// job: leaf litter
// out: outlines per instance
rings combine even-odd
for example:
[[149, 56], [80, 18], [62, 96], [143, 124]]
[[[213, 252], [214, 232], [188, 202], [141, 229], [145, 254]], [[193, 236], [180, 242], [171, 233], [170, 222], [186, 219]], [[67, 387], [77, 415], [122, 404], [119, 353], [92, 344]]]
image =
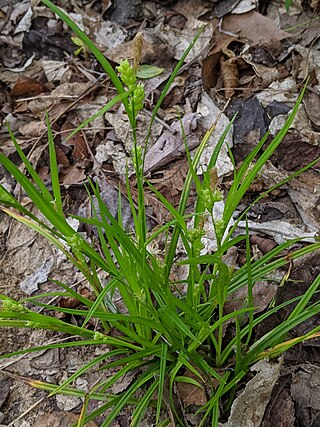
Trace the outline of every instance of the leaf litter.
[[[198, 174], [205, 170], [220, 136], [236, 112], [239, 112], [218, 158], [217, 172], [221, 189], [226, 195], [234, 168], [229, 154], [232, 149], [237, 167], [268, 128], [273, 136], [280, 128], [297, 99], [300, 81], [308, 75], [310, 79], [306, 95], [288, 134], [257, 179], [242, 205], [244, 211], [260, 193], [319, 156], [320, 53], [316, 1], [302, 7], [298, 1], [286, 13], [284, 3], [238, 1], [194, 2], [190, 0], [135, 2], [135, 8], [120, 0], [96, 2], [77, 1], [77, 6], [62, 0], [58, 3], [83, 27], [111, 62], [116, 65], [122, 57], [133, 58], [133, 37], [140, 31], [144, 40], [142, 64], [164, 68], [163, 72], [146, 82], [147, 103], [138, 128], [139, 138], [144, 139], [150, 112], [181, 54], [203, 24], [207, 26], [198, 43], [186, 62], [158, 116], [146, 158], [146, 172], [151, 183], [176, 207], [187, 170], [181, 127], [182, 121], [191, 153], [207, 130], [215, 123], [215, 127], [202, 156]], [[115, 94], [108, 79], [92, 58], [82, 53], [74, 54], [78, 46], [70, 39], [73, 35], [51, 12], [38, 3], [26, 1], [0, 4], [0, 71], [2, 127], [0, 133], [0, 148], [13, 160], [15, 156], [4, 123], [8, 121], [20, 145], [45, 180], [49, 181], [43, 122], [44, 112], [48, 109], [53, 125], [62, 188], [71, 213], [78, 215], [89, 211], [86, 195], [79, 187], [88, 176], [99, 180], [101, 187], [106, 189], [104, 196], [111, 211], [117, 212], [117, 189], [121, 188], [122, 196], [126, 201], [126, 190], [123, 180], [132, 148], [128, 124], [122, 110], [118, 107], [91, 123], [73, 139], [66, 141], [68, 134], [86, 118], [99, 110]], [[319, 416], [319, 409], [308, 393], [310, 377], [315, 379], [314, 389], [318, 390], [317, 367], [311, 363], [307, 365], [296, 354], [295, 367], [289, 375], [287, 364], [261, 363], [234, 404], [225, 426], [239, 425], [270, 427], [270, 409], [273, 393], [281, 382], [287, 381], [282, 391], [284, 425], [311, 426], [313, 421], [305, 412], [311, 408], [314, 420]], [[269, 194], [252, 212], [248, 224], [251, 237], [257, 246], [256, 256], [287, 239], [298, 236], [310, 242], [319, 234], [320, 221], [319, 202], [319, 162], [309, 171]], [[44, 292], [52, 288], [46, 277], [62, 278], [77, 287], [79, 278], [37, 237], [15, 223], [6, 223], [4, 218], [1, 224], [1, 292], [6, 288], [13, 297], [25, 292]], [[65, 425], [62, 419], [77, 420], [69, 411], [78, 412], [67, 401], [58, 403], [59, 411], [53, 410], [55, 397], [45, 407], [51, 419], [35, 410], [22, 417], [24, 425]], [[22, 385], [4, 392], [1, 402], [0, 422], [9, 423], [24, 413], [25, 406], [18, 402], [19, 396], [27, 396], [30, 389]], [[191, 384], [180, 383], [180, 396], [184, 412], [205, 402], [205, 386], [200, 390]], [[170, 215], [147, 193], [146, 200], [150, 217], [150, 228], [169, 220]], [[263, 309], [277, 294], [277, 286], [268, 287], [263, 283], [256, 285], [257, 305]], [[15, 368], [17, 373], [44, 379], [47, 374], [36, 365], [31, 366], [25, 357]], [[298, 273], [305, 277], [320, 268], [317, 260], [311, 259], [302, 266], [293, 265], [291, 277], [300, 282]], [[35, 336], [19, 335], [15, 343], [9, 330], [5, 338], [13, 350], [33, 341]], [[70, 374], [72, 363], [79, 363], [79, 356], [75, 352], [67, 364], [60, 362], [70, 354], [62, 349], [58, 366]], [[206, 254], [214, 251], [216, 246], [212, 224], [207, 222]], [[19, 190], [0, 169], [0, 182], [17, 194]], [[233, 269], [241, 266], [241, 246], [235, 254], [228, 254]], [[290, 278], [280, 289], [286, 296], [291, 295]], [[40, 273], [41, 280], [30, 280], [31, 271]], [[317, 344], [308, 343], [314, 354], [319, 352]], [[32, 394], [26, 403], [31, 406], [37, 396]], [[245, 422], [235, 418], [235, 413], [245, 415]], [[53, 372], [53, 381], [63, 379]], [[1, 352], [8, 352], [6, 344], [1, 346]], [[125, 218], [129, 229], [131, 219], [129, 215]], [[132, 196], [136, 197], [132, 176]], [[90, 355], [81, 354], [87, 361]], [[216, 209], [223, 210], [223, 202]]]

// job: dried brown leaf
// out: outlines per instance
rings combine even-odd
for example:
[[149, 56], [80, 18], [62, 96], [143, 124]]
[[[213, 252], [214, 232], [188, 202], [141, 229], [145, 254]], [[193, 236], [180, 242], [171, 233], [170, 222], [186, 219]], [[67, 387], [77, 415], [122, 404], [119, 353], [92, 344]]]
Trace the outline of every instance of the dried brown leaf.
[[209, 53], [204, 59], [202, 63], [202, 67], [201, 71], [202, 81], [204, 89], [208, 92], [211, 88], [215, 86], [217, 82], [217, 76], [218, 72], [217, 70], [217, 66], [221, 53], [219, 52], [212, 52], [214, 53]]
[[251, 11], [240, 15], [234, 15], [230, 14], [224, 17], [223, 24], [223, 30], [235, 34], [239, 35], [239, 40], [243, 39], [244, 41], [252, 46], [257, 45], [269, 45], [275, 48], [281, 40], [291, 37], [291, 35], [280, 29], [271, 18], [262, 15], [255, 11]]
[[82, 183], [86, 177], [84, 169], [80, 168], [76, 165], [73, 165], [68, 168], [64, 170], [64, 172], [61, 184], [66, 186], [68, 185], [72, 185]]
[[[88, 159], [89, 155], [88, 149], [83, 135], [79, 132], [71, 138], [63, 142], [64, 145], [70, 145], [74, 147], [72, 155], [74, 159], [76, 163], [85, 159]], [[62, 127], [62, 131], [65, 131], [70, 130], [70, 134], [74, 128], [74, 126], [70, 123], [66, 121], [63, 125]], [[68, 132], [64, 132], [63, 135], [65, 139], [67, 138], [69, 134]]]
[[22, 97], [32, 97], [48, 91], [47, 87], [43, 84], [37, 80], [29, 78], [22, 76], [20, 76], [17, 80], [14, 86], [11, 91], [11, 95], [13, 98]]
[[220, 66], [221, 74], [223, 81], [225, 92], [225, 98], [231, 98], [234, 94], [234, 89], [238, 87], [239, 79], [238, 69], [237, 64], [237, 58], [230, 58], [226, 60], [222, 55], [220, 58]]
[[[193, 384], [189, 383], [181, 382], [177, 382], [177, 390], [182, 401], [185, 407], [192, 405], [203, 406], [207, 401], [207, 397], [204, 385], [201, 388]], [[201, 383], [201, 380], [191, 371], [188, 368], [184, 374], [184, 378], [185, 377], [189, 378]]]

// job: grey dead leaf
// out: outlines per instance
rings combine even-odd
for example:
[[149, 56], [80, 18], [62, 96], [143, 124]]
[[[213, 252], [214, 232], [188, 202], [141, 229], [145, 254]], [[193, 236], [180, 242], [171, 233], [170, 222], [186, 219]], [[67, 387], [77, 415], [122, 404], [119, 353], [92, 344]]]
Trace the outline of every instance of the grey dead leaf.
[[[119, 189], [117, 184], [108, 181], [102, 178], [97, 181], [99, 182], [100, 194], [102, 200], [105, 204], [114, 218], [117, 218], [118, 211], [119, 195]], [[127, 199], [122, 195], [121, 200], [122, 217], [123, 227], [126, 229], [131, 229], [133, 224], [132, 215], [129, 203]], [[98, 217], [99, 217], [100, 213], [98, 202], [94, 196], [93, 200], [94, 204]]]
[[[9, 20], [5, 28], [11, 31], [16, 28], [24, 17], [28, 12], [30, 9], [30, 5], [28, 1], [26, 0], [21, 0], [23, 1], [16, 2], [12, 11], [11, 15], [9, 15]], [[9, 5], [9, 3], [6, 4]]]
[[47, 80], [50, 82], [57, 81], [61, 81], [69, 66], [66, 62], [61, 61], [47, 60], [41, 60], [40, 62], [41, 64]]
[[[206, 132], [208, 130], [214, 125], [214, 129], [204, 149], [199, 163], [202, 167], [198, 167], [197, 173], [201, 175], [203, 170], [205, 171], [209, 163], [215, 148], [219, 140], [226, 128], [230, 123], [225, 114], [221, 112], [211, 99], [208, 94], [202, 93], [201, 98], [198, 104], [197, 111], [200, 115], [199, 122]], [[228, 146], [233, 147], [233, 128], [232, 126], [226, 137], [223, 145], [218, 157], [217, 165], [218, 176], [221, 177], [228, 174], [233, 170], [233, 166], [228, 154]]]
[[[147, 98], [164, 82], [167, 81], [170, 76], [172, 72], [171, 66], [169, 69], [165, 69], [164, 72], [159, 75], [154, 77], [154, 78], [144, 81], [143, 80], [145, 93]], [[168, 94], [171, 91], [169, 90]]]
[[315, 42], [315, 46], [308, 47], [304, 47], [298, 44], [296, 44], [289, 49], [289, 53], [297, 53], [301, 56], [301, 60], [298, 66], [298, 70], [295, 71], [298, 77], [303, 79], [307, 77], [313, 70], [318, 80], [320, 73], [319, 69], [320, 67], [320, 54], [317, 48], [317, 44]]
[[[174, 28], [169, 25], [165, 24], [159, 34], [162, 40], [165, 40], [168, 45], [173, 47], [174, 51], [174, 58], [179, 60], [184, 52], [192, 41], [195, 35], [200, 29], [203, 26], [204, 22], [197, 18], [204, 14], [211, 8], [209, 2], [196, 2], [192, 0], [184, 0], [178, 2], [178, 4], [174, 6], [174, 10], [178, 13], [184, 16], [187, 20], [182, 30]], [[205, 28], [201, 36], [201, 43], [197, 43], [187, 57], [186, 62], [192, 61], [195, 58], [209, 46], [210, 41], [213, 31], [213, 23], [209, 23]]]
[[31, 26], [31, 21], [33, 13], [31, 7], [29, 7], [29, 8], [20, 21], [14, 32], [14, 34], [19, 34], [17, 33], [28, 31]]
[[[127, 166], [129, 174], [133, 174], [133, 166], [130, 157], [133, 148], [132, 133], [128, 120], [128, 118], [124, 112], [122, 107], [120, 107], [117, 114], [106, 113], [104, 117], [109, 122], [113, 129], [107, 135], [105, 143], [103, 144], [104, 148], [99, 148], [97, 161], [105, 159], [111, 160], [115, 170], [121, 177], [125, 177]], [[148, 126], [150, 117], [142, 112], [137, 119], [137, 126], [136, 130], [137, 134], [137, 140], [140, 142], [144, 142], [148, 131]], [[154, 124], [153, 129], [148, 142], [152, 147], [161, 134], [163, 126], [156, 121]]]
[[[310, 126], [310, 121], [305, 109], [304, 105], [300, 105], [297, 113], [289, 129], [295, 129], [313, 145], [318, 145], [319, 133], [313, 130]], [[282, 127], [287, 119], [287, 115], [280, 115], [273, 118], [271, 122], [269, 127], [271, 134], [275, 135]], [[289, 111], [288, 115], [291, 113]]]
[[[183, 133], [184, 133], [189, 150], [196, 148], [200, 142], [200, 138], [196, 131], [197, 127], [198, 127], [197, 122], [198, 115], [195, 113], [188, 113], [182, 118], [181, 123], [178, 119], [170, 126], [170, 130], [166, 129], [157, 141], [148, 151], [145, 160], [145, 167], [144, 172], [149, 173], [154, 171], [181, 157], [185, 154], [185, 149]], [[181, 131], [183, 127], [184, 131]]]
[[70, 411], [76, 408], [81, 405], [82, 401], [79, 397], [74, 396], [70, 396], [59, 394], [55, 396], [55, 397], [57, 405], [58, 408], [63, 411]]
[[[1, 80], [5, 82], [5, 73], [12, 74], [24, 73], [24, 76], [33, 75], [35, 72], [35, 68], [40, 66], [39, 61], [34, 61], [35, 54], [34, 56], [34, 54], [29, 58], [28, 58], [22, 66], [11, 69], [6, 69], [1, 75]], [[16, 78], [18, 77], [16, 74]], [[12, 80], [13, 81], [16, 79]]]
[[[1, 377], [0, 380], [0, 409], [5, 402], [10, 392], [10, 388], [13, 382], [12, 378], [8, 377]], [[1, 416], [1, 412], [0, 414]]]
[[219, 17], [219, 18], [224, 16], [231, 12], [239, 4], [240, 0], [226, 0], [224, 1], [220, 1], [216, 3], [219, 3], [215, 6], [213, 11], [215, 16]]
[[252, 55], [250, 54], [245, 54], [240, 57], [246, 62], [251, 65], [256, 75], [262, 79], [262, 86], [265, 87], [269, 86], [272, 82], [276, 81], [283, 77], [284, 77], [278, 67], [271, 67], [261, 64], [255, 63], [252, 59]]
[[294, 104], [297, 100], [297, 94], [295, 90], [296, 84], [295, 80], [290, 76], [281, 81], [277, 81], [273, 82], [269, 85], [268, 89], [260, 92], [256, 94], [257, 99], [261, 102], [264, 107], [268, 106], [272, 101], [282, 102], [293, 107]]
[[19, 127], [19, 132], [24, 136], [30, 138], [38, 137], [47, 129], [45, 123], [42, 121], [32, 121]]
[[[2, 212], [0, 214], [0, 234], [3, 235], [8, 231], [10, 224], [8, 216], [4, 216], [6, 215]], [[5, 183], [1, 182], [1, 186], [2, 184], [5, 188]]]
[[104, 51], [107, 49], [111, 49], [116, 47], [122, 44], [125, 40], [127, 36], [128, 32], [126, 29], [115, 22], [107, 21], [103, 21], [96, 25], [95, 24], [96, 28], [94, 34], [96, 41], [102, 46]]
[[[203, 228], [206, 232], [205, 236], [201, 240], [204, 248], [200, 251], [202, 255], [209, 253], [214, 253], [217, 249], [217, 243], [214, 226], [211, 215], [207, 215], [205, 219]], [[216, 220], [220, 220], [223, 218], [223, 214], [225, 205], [224, 199], [220, 201], [215, 203], [213, 209], [213, 216]], [[232, 217], [227, 225], [223, 238], [224, 239], [228, 233], [230, 228], [234, 225], [234, 220]]]
[[[110, 138], [105, 141], [104, 145], [99, 145], [95, 158], [98, 163], [102, 163], [105, 161], [111, 161], [113, 165], [114, 171], [122, 177], [124, 177], [126, 172], [126, 168], [129, 161], [129, 157], [125, 149], [120, 141], [115, 141]], [[132, 172], [132, 165], [131, 167], [128, 172]]]
[[296, 367], [296, 371], [293, 375], [293, 380], [291, 384], [291, 395], [296, 403], [300, 406], [303, 407], [311, 408], [318, 411], [320, 410], [320, 369], [318, 366], [309, 364], [301, 364]]
[[[11, 140], [6, 140], [3, 142], [1, 142], [1, 149], [3, 153], [7, 156], [11, 155], [16, 152], [15, 148], [13, 145]], [[28, 141], [25, 140], [25, 138], [17, 138], [17, 142], [22, 149], [24, 149], [28, 147], [29, 145]], [[0, 132], [0, 141], [1, 139], [1, 130]]]
[[282, 363], [282, 359], [277, 363], [269, 362], [265, 360], [261, 360], [251, 367], [251, 372], [257, 372], [255, 376], [248, 382], [244, 390], [238, 398], [236, 398], [231, 408], [230, 416], [227, 422], [223, 424], [219, 424], [220, 427], [260, 427], [263, 416], [271, 395], [272, 390], [280, 375], [280, 370]]
[[50, 257], [43, 262], [33, 273], [25, 278], [20, 284], [20, 289], [28, 295], [30, 295], [38, 290], [38, 285], [47, 281], [50, 273], [54, 264], [54, 258]]
[[233, 14], [242, 14], [250, 11], [256, 9], [256, 1], [254, 0], [241, 0], [237, 5], [231, 12]]
[[311, 177], [310, 174], [305, 174], [304, 178], [309, 175], [309, 182], [306, 181], [306, 179], [300, 181], [300, 184], [296, 179], [287, 191], [290, 198], [296, 207], [296, 208], [299, 213], [304, 224], [309, 231], [314, 232], [319, 232], [320, 226], [319, 193], [320, 195], [320, 183], [314, 182], [314, 176], [311, 170]]
[[46, 376], [57, 375], [55, 374], [61, 373], [61, 361], [63, 352], [58, 349], [50, 349], [46, 351], [41, 351], [34, 353], [30, 357], [30, 367], [36, 371], [40, 371], [44, 372]]
[[[272, 237], [279, 245], [291, 239], [297, 238], [301, 238], [305, 242], [314, 243], [316, 232], [311, 232], [307, 233], [302, 229], [294, 225], [284, 221], [278, 220], [271, 221], [264, 223], [257, 223], [249, 220], [248, 222], [249, 232], [260, 232]], [[246, 222], [241, 220], [238, 224], [238, 228], [244, 230], [246, 229]]]

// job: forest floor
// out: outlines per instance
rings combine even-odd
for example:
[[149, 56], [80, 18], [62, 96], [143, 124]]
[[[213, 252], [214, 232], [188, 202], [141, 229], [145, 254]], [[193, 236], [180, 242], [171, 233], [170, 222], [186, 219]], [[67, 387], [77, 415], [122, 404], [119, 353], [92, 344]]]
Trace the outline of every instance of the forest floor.
[[[206, 27], [182, 68], [162, 106], [153, 130], [145, 171], [150, 181], [173, 205], [177, 206], [188, 168], [183, 146], [178, 114], [182, 117], [184, 128], [190, 130], [189, 147], [195, 148], [208, 128], [217, 120], [214, 136], [217, 141], [234, 114], [238, 113], [227, 141], [232, 150], [236, 165], [240, 164], [269, 128], [271, 136], [278, 132], [297, 99], [305, 78], [309, 76], [306, 94], [291, 128], [238, 209], [240, 213], [262, 192], [320, 156], [320, 74], [319, 1], [294, 2], [287, 13], [284, 1], [205, 1], [179, 0], [175, 1], [109, 0], [56, 0], [56, 4], [65, 10], [99, 47], [114, 67], [122, 59], [134, 57], [134, 38], [139, 31], [143, 39], [141, 63], [163, 68], [161, 73], [145, 81], [146, 104], [138, 119], [138, 137], [143, 138], [152, 109], [177, 62], [202, 25]], [[93, 122], [66, 143], [63, 138], [116, 94], [109, 79], [93, 57], [82, 47], [77, 55], [72, 32], [49, 10], [39, 2], [14, 0], [0, 3], [0, 110], [2, 126], [0, 130], [0, 149], [13, 161], [19, 162], [4, 123], [8, 122], [19, 144], [45, 182], [50, 179], [44, 113], [48, 110], [54, 134], [65, 208], [67, 212], [83, 216], [90, 215], [90, 202], [82, 183], [88, 177], [97, 178], [106, 195], [106, 202], [111, 210], [117, 211], [119, 181], [123, 183], [132, 145], [128, 137], [126, 118], [118, 106]], [[30, 378], [59, 383], [88, 361], [94, 351], [82, 348], [54, 349], [0, 361], [0, 425], [18, 427], [68, 427], [78, 419], [82, 403], [80, 398], [67, 396], [47, 397], [47, 393], [30, 387], [24, 379]], [[0, 212], [0, 293], [15, 299], [52, 291], [53, 285], [49, 279], [61, 280], [81, 292], [87, 292], [85, 280], [43, 238]], [[258, 424], [247, 410], [248, 427], [320, 427], [320, 340], [313, 339], [296, 346], [284, 355], [275, 385], [259, 400], [256, 395], [247, 398], [252, 406], [262, 405], [264, 415]], [[320, 230], [320, 171], [319, 164], [270, 194], [250, 210], [249, 225], [251, 240], [257, 257], [289, 238], [304, 237], [303, 245], [313, 240]], [[273, 298], [279, 303], [304, 292], [320, 272], [319, 252], [288, 267], [283, 271], [288, 281], [281, 287], [261, 284], [256, 293], [256, 303], [263, 311]], [[57, 339], [52, 331], [1, 329], [0, 336], [0, 355]], [[218, 172], [221, 188], [226, 192], [232, 180], [232, 164], [225, 150], [218, 161]], [[151, 226], [161, 225], [169, 218], [166, 209], [154, 203], [154, 197], [146, 198]], [[15, 181], [0, 166], [0, 183], [28, 205]], [[313, 318], [292, 332], [293, 336], [301, 335], [319, 323], [320, 318]], [[77, 382], [77, 387], [85, 389], [99, 375], [95, 372]], [[130, 426], [130, 414], [124, 412], [113, 426]], [[266, 328], [285, 319], [286, 312], [270, 318]], [[114, 392], [124, 391], [132, 379], [129, 374]], [[209, 147], [202, 159], [202, 167], [207, 165], [213, 149]], [[145, 418], [143, 426], [154, 426], [152, 410]], [[240, 266], [244, 253], [240, 247], [234, 259]], [[87, 424], [92, 427], [101, 425], [101, 419]], [[229, 420], [225, 425], [243, 427]], [[124, 221], [131, 221], [124, 208]]]

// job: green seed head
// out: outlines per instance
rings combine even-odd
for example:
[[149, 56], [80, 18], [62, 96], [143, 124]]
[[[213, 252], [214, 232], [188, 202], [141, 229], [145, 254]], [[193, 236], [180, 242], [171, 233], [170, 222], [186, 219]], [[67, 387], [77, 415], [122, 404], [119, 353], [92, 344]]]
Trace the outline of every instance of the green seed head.
[[105, 335], [99, 332], [95, 332], [94, 336], [93, 337], [94, 340], [104, 340], [106, 338]]
[[28, 310], [21, 304], [9, 298], [3, 298], [2, 301], [1, 311], [21, 312], [27, 312]]
[[76, 233], [75, 233], [71, 236], [67, 237], [66, 241], [67, 241], [68, 246], [75, 252], [79, 252], [82, 246], [82, 240], [80, 236]]
[[120, 64], [117, 68], [117, 69], [120, 74], [120, 78], [122, 81], [128, 88], [130, 92], [134, 90], [136, 86], [136, 74], [134, 69], [130, 64], [128, 60], [127, 59], [125, 60], [120, 62]]
[[205, 235], [205, 231], [201, 228], [196, 228], [194, 229], [188, 230], [187, 235], [188, 240], [192, 243], [196, 241], [197, 239], [201, 238]]
[[202, 190], [201, 194], [205, 209], [210, 213], [212, 212], [213, 207], [214, 203], [215, 203], [222, 200], [223, 196], [220, 190], [216, 188], [213, 192], [210, 188], [206, 188]]
[[214, 224], [216, 236], [217, 240], [221, 241], [222, 239], [225, 226], [225, 224], [223, 220], [221, 218], [220, 220], [216, 220]]

